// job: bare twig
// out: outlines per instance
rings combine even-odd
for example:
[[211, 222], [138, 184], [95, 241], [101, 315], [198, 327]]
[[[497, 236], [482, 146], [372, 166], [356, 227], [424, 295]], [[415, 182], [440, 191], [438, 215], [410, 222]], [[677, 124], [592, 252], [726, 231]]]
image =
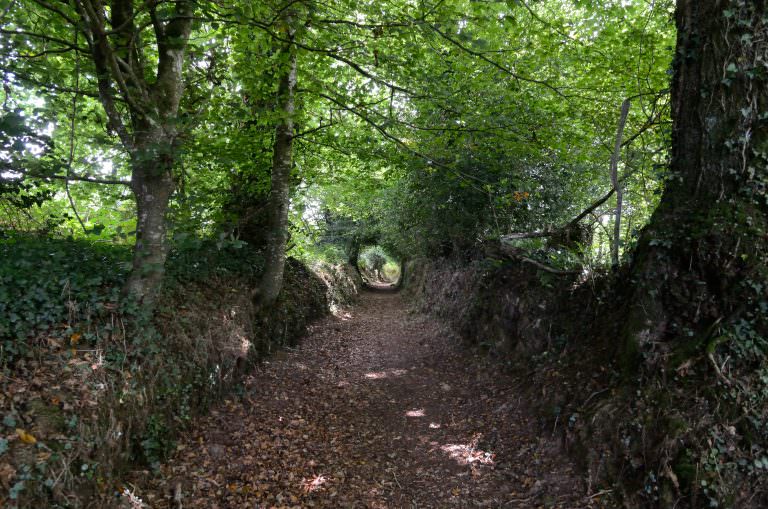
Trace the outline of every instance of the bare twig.
[[714, 358], [714, 354], [712, 352], [708, 352], [707, 357], [711, 364], [717, 376], [724, 384], [729, 386], [734, 383], [723, 374], [721, 369]]
[[562, 270], [554, 268], [532, 259], [524, 256], [519, 256], [519, 259], [523, 262], [531, 264], [540, 269], [550, 273], [561, 275], [572, 275], [579, 274], [583, 271], [579, 270]]
[[593, 398], [610, 390], [611, 389], [610, 387], [608, 388], [593, 392], [580, 406], [585, 407]]
[[[80, 68], [79, 55], [75, 55], [75, 92], [72, 97], [72, 108], [70, 124], [69, 151], [67, 166], [67, 178], [65, 181], [65, 188], [67, 197], [71, 208], [84, 233], [87, 234], [87, 229], [77, 209], [70, 190], [70, 183], [69, 176], [71, 175], [74, 158], [75, 148], [75, 140], [76, 122], [78, 101], [79, 93], [78, 95], [80, 76]], [[76, 26], [74, 29], [74, 45], [77, 46], [78, 36], [78, 32]]]
[[594, 494], [587, 497], [585, 497], [589, 500], [592, 500], [601, 496], [609, 494], [613, 492], [613, 490], [608, 489], [610, 490], [602, 490]]
[[[615, 193], [615, 189], [611, 188], [605, 195], [594, 202], [580, 213], [573, 219], [563, 226], [557, 228], [527, 232], [512, 233], [503, 235], [499, 238], [503, 242], [507, 242], [515, 240], [530, 238], [540, 238], [549, 237], [570, 229], [574, 227], [584, 218], [606, 202]], [[620, 183], [629, 178], [635, 172], [633, 171], [624, 174], [619, 180]]]
[[396, 475], [396, 472], [394, 468], [392, 472], [393, 473], [393, 477], [396, 483], [401, 490], [403, 489], [401, 484], [400, 484]]
[[621, 218], [623, 202], [623, 190], [619, 183], [618, 174], [618, 164], [621, 152], [623, 135], [631, 103], [630, 99], [626, 99], [622, 103], [614, 150], [611, 158], [610, 167], [612, 185], [617, 197], [616, 214], [614, 225], [614, 235], [612, 249], [612, 266], [615, 271], [618, 267], [619, 263], [620, 234]]

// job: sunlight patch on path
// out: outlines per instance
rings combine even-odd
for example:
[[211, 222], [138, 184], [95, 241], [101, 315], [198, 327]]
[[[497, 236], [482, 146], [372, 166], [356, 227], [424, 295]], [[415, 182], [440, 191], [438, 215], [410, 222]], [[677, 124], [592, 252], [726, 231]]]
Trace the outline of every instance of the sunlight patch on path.
[[490, 465], [494, 464], [495, 454], [478, 448], [478, 444], [483, 434], [476, 434], [467, 444], [447, 444], [440, 447], [440, 450], [447, 454], [451, 458], [461, 465], [471, 465], [475, 464]]
[[365, 373], [364, 377], [367, 379], [383, 379], [392, 377], [401, 376], [407, 373], [407, 370], [401, 369], [392, 369], [392, 370], [372, 372]]

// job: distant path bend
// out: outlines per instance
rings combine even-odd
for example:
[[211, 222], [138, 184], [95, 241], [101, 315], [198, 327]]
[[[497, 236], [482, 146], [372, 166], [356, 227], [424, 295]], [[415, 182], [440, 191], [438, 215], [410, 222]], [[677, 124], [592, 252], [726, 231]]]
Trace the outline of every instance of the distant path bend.
[[462, 507], [564, 508], [599, 507], [598, 502], [584, 498], [585, 487], [556, 443], [528, 412], [514, 389], [522, 382], [503, 373], [492, 363], [467, 351], [432, 318], [409, 315], [399, 292], [367, 290], [357, 306], [338, 317], [330, 317], [315, 324], [297, 350], [279, 354], [261, 366], [248, 380], [244, 398], [226, 401], [188, 433], [154, 485], [154, 491], [143, 495], [152, 508], [176, 508], [172, 493], [177, 485], [181, 488], [183, 507], [206, 509], [279, 507], [354, 508], [439, 508]]

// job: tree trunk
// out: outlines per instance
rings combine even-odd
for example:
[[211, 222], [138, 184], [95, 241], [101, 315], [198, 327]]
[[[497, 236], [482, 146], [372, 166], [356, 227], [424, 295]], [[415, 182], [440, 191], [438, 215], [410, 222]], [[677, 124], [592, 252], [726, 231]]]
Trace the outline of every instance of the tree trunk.
[[762, 288], [766, 278], [766, 194], [768, 143], [765, 114], [768, 109], [768, 86], [765, 69], [768, 53], [765, 0], [744, 1], [678, 0], [676, 14], [678, 37], [672, 89], [673, 131], [670, 178], [658, 208], [641, 236], [631, 269], [633, 292], [628, 296], [629, 314], [624, 331], [623, 352], [628, 360], [637, 361], [641, 351], [646, 364], [655, 365], [683, 339], [694, 340], [696, 349], [706, 344], [716, 329], [749, 314], [759, 301], [765, 299]]
[[[178, 130], [181, 125], [178, 115], [184, 89], [184, 62], [197, 4], [189, 0], [176, 0], [171, 7], [162, 6], [159, 14], [157, 2], [147, 2], [138, 8], [133, 0], [112, 0], [106, 3], [77, 0], [71, 3], [81, 19], [74, 28], [82, 32], [87, 42], [96, 72], [100, 100], [106, 114], [108, 130], [115, 133], [130, 156], [132, 169], [131, 185], [137, 204], [136, 242], [132, 270], [124, 288], [124, 294], [150, 305], [160, 291], [167, 251], [165, 214], [175, 186], [172, 169], [180, 138]], [[148, 31], [156, 42], [155, 48], [137, 42], [147, 39]], [[147, 67], [147, 62], [156, 62], [156, 68]], [[151, 24], [146, 23], [142, 10], [151, 20]]]
[[346, 248], [347, 256], [347, 260], [349, 264], [353, 267], [358, 274], [362, 277], [359, 265], [359, 258], [361, 246], [360, 240], [358, 235], [354, 233]]
[[399, 260], [400, 272], [399, 276], [396, 286], [399, 290], [403, 288], [406, 281], [406, 269], [407, 261], [404, 257]]
[[[280, 109], [283, 115], [276, 128], [271, 177], [271, 190], [269, 200], [269, 229], [267, 236], [265, 267], [260, 286], [259, 306], [269, 306], [276, 300], [282, 288], [288, 237], [288, 213], [290, 202], [290, 175], [292, 167], [292, 158], [295, 100], [295, 92], [297, 73], [296, 53], [292, 43], [288, 41], [282, 50], [289, 54], [287, 68], [281, 78], [278, 92]], [[294, 32], [289, 27], [289, 39], [292, 41]], [[289, 14], [286, 18], [286, 23], [291, 27], [291, 20]]]
[[161, 288], [168, 248], [166, 236], [167, 229], [166, 214], [170, 198], [175, 188], [175, 182], [172, 176], [171, 169], [167, 161], [150, 159], [146, 161], [135, 162], [132, 174], [132, 187], [137, 207], [136, 239], [133, 256], [132, 269], [124, 289], [125, 294], [136, 299], [143, 304], [152, 305]]

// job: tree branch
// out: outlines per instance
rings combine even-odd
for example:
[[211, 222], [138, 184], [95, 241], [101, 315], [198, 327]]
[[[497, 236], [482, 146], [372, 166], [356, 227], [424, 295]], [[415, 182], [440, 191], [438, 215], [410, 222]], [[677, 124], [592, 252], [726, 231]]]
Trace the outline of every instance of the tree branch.
[[292, 138], [294, 139], [298, 139], [314, 133], [335, 125], [335, 123], [323, 124], [322, 123], [316, 127], [293, 135]]
[[[500, 240], [504, 242], [529, 238], [540, 238], [549, 237], [556, 234], [573, 228], [584, 218], [606, 202], [615, 192], [615, 188], [611, 188], [605, 195], [594, 202], [580, 213], [573, 219], [564, 225], [558, 228], [528, 232], [506, 234], [501, 236]], [[620, 183], [624, 181], [631, 176], [634, 172], [628, 172], [619, 179]]]
[[47, 179], [82, 182], [106, 185], [117, 185], [130, 186], [132, 182], [128, 181], [115, 179], [104, 179], [96, 178], [74, 174], [66, 175], [48, 175], [31, 172], [17, 168], [5, 165], [4, 171], [9, 171], [14, 173], [18, 173], [26, 177], [45, 180]]
[[10, 72], [14, 73], [14, 78], [19, 81], [40, 87], [44, 89], [52, 90], [57, 92], [74, 93], [78, 93], [81, 95], [98, 99], [101, 97], [98, 92], [87, 91], [81, 90], [77, 91], [73, 88], [60, 86], [52, 83], [42, 82], [21, 74], [18, 74], [13, 70], [2, 67], [0, 68], [4, 72]]
[[11, 36], [25, 36], [39, 39], [58, 44], [72, 51], [78, 51], [87, 54], [89, 49], [80, 47], [68, 41], [44, 34], [25, 30], [9, 30], [0, 28], [0, 34]]
[[525, 239], [532, 238], [542, 238], [550, 236], [554, 232], [551, 230], [538, 230], [540, 231], [517, 233], [513, 233], [501, 236], [501, 241], [508, 241]]
[[[330, 101], [345, 110], [353, 114], [371, 126], [383, 136], [413, 155], [424, 160], [429, 164], [447, 170], [462, 179], [470, 181], [473, 180], [483, 185], [488, 183], [475, 176], [463, 173], [428, 156], [410, 147], [404, 142], [390, 133], [382, 126], [363, 113], [352, 107], [348, 106], [339, 100], [321, 92], [313, 91], [313, 93]], [[469, 184], [477, 190], [485, 194], [485, 190], [469, 182]]]
[[313, 20], [313, 23], [335, 25], [346, 25], [364, 29], [395, 28], [404, 28], [413, 26], [419, 24], [418, 22], [403, 22], [381, 23], [380, 24], [374, 23], [360, 23], [355, 21], [342, 19], [321, 19], [317, 20]]
[[270, 25], [253, 20], [247, 23], [262, 30], [276, 40], [285, 43], [292, 43], [297, 47], [307, 51], [326, 55], [328, 57], [343, 63], [362, 75], [381, 85], [393, 90], [412, 96], [419, 96], [415, 92], [386, 80], [377, 75], [366, 70], [359, 64], [341, 55], [330, 49], [313, 47], [296, 41], [290, 41], [271, 30]]
[[550, 273], [561, 275], [573, 275], [582, 273], [582, 270], [564, 270], [556, 269], [530, 258], [523, 256], [518, 256], [519, 260], [525, 263], [531, 264], [540, 269]]
[[[99, 97], [108, 119], [108, 129], [116, 133], [124, 147], [130, 152], [133, 148], [133, 141], [126, 129], [122, 117], [118, 111], [116, 106], [110, 77], [110, 73], [105, 61], [106, 56], [102, 54], [102, 47], [95, 39], [92, 26], [92, 22], [88, 22], [89, 29], [84, 30], [84, 34], [91, 49], [91, 54], [97, 73], [97, 81]], [[87, 11], [85, 5], [90, 0], [75, 1], [75, 5], [81, 15], [85, 20], [89, 20], [90, 16]]]
[[581, 274], [583, 270], [564, 270], [555, 268], [521, 254], [520, 250], [511, 246], [507, 245], [502, 242], [500, 246], [502, 253], [509, 257], [534, 266], [541, 270], [554, 274], [561, 275], [574, 275]]
[[619, 254], [620, 232], [621, 218], [623, 202], [623, 192], [618, 180], [618, 165], [621, 153], [622, 145], [622, 139], [631, 103], [628, 98], [622, 102], [620, 117], [618, 125], [614, 150], [610, 163], [610, 173], [612, 185], [617, 197], [616, 213], [614, 227], [614, 235], [612, 249], [612, 267], [616, 270], [619, 264]]
[[[75, 92], [72, 97], [72, 108], [70, 125], [69, 146], [69, 150], [67, 166], [67, 178], [65, 181], [65, 191], [72, 210], [84, 233], [87, 233], [87, 229], [77, 209], [71, 193], [69, 184], [70, 182], [69, 178], [72, 173], [72, 165], [74, 161], [75, 147], [75, 136], [79, 94], [80, 72], [80, 68], [79, 55], [75, 54]], [[78, 35], [78, 30], [76, 26], [74, 28], [74, 44], [77, 45]]]
[[381, 85], [384, 85], [392, 90], [406, 94], [410, 96], [414, 96], [419, 95], [414, 92], [398, 85], [391, 83], [378, 76], [363, 69], [362, 66], [342, 56], [335, 53], [326, 52], [326, 55], [331, 58], [344, 63], [362, 75]]
[[[77, 3], [83, 6], [90, 29], [93, 47], [92, 54], [98, 70], [109, 73], [117, 85], [125, 101], [136, 114], [147, 115], [143, 105], [136, 101], [127, 84], [120, 68], [115, 54], [106, 34], [106, 23], [102, 4], [94, 5], [93, 0], [81, 0]], [[140, 89], [143, 96], [145, 91]]]
[[159, 52], [157, 70], [157, 78], [151, 89], [153, 102], [161, 116], [175, 116], [181, 99], [183, 80], [183, 59], [190, 35], [193, 21], [194, 3], [189, 0], [176, 0], [173, 17], [164, 25], [153, 19]]
[[104, 32], [107, 36], [119, 34], [129, 28], [133, 31], [131, 25], [135, 20], [140, 13], [151, 4], [156, 4], [156, 0], [145, 0], [145, 2], [137, 9], [132, 12], [130, 16], [123, 20], [120, 20], [118, 26], [113, 26], [111, 30]]
[[615, 190], [613, 187], [607, 194], [593, 203], [567, 224], [564, 228], [570, 228], [575, 226], [585, 217], [602, 205], [614, 194]]
[[465, 46], [442, 31], [433, 25], [429, 24], [427, 26], [443, 38], [463, 51], [482, 60], [496, 68], [518, 80], [532, 83], [540, 85], [551, 90], [556, 94], [564, 98], [568, 98], [560, 90], [547, 82], [524, 76], [521, 75], [509, 68], [489, 58], [483, 53], [475, 51]]
[[71, 26], [76, 27], [78, 23], [77, 21], [69, 16], [60, 9], [43, 0], [33, 0], [34, 3], [47, 10], [56, 14], [68, 22]]

